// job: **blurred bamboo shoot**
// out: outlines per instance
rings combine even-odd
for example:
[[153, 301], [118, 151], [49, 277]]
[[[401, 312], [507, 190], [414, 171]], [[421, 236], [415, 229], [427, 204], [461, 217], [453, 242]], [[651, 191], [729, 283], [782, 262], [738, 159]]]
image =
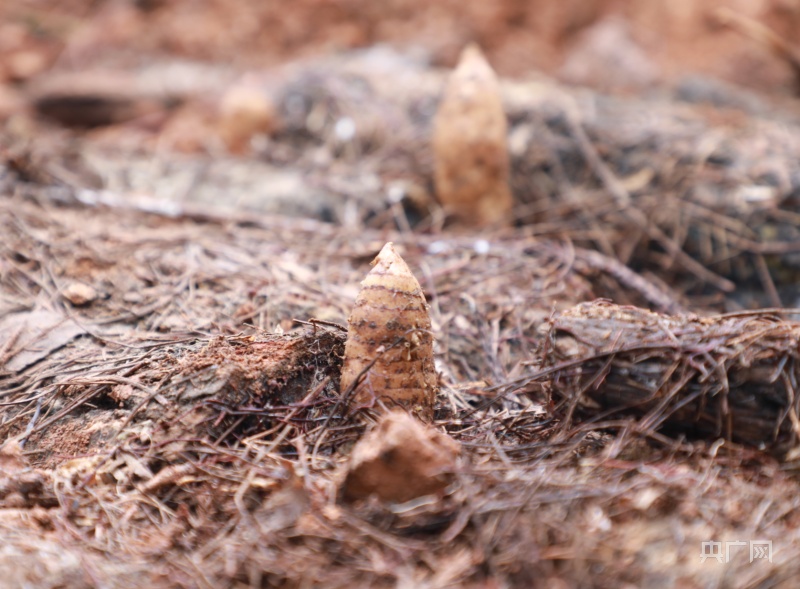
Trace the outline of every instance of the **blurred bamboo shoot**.
[[433, 148], [435, 160], [435, 181], [437, 196], [445, 211], [464, 226], [477, 227], [501, 224], [510, 220], [513, 201], [509, 185], [510, 163], [507, 142], [507, 120], [503, 109], [497, 77], [477, 46], [472, 44], [463, 50], [459, 63], [451, 75], [435, 118], [433, 136]]

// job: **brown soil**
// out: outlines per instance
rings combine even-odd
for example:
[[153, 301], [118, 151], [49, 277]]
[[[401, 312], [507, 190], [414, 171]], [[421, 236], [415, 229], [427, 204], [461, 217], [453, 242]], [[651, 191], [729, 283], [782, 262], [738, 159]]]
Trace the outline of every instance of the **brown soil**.
[[682, 0], [662, 6], [646, 2], [604, 0], [555, 2], [506, 0], [491, 3], [446, 1], [433, 3], [393, 0], [376, 5], [362, 0], [298, 0], [290, 9], [276, 1], [227, 3], [221, 0], [182, 1], [165, 0], [98, 3], [76, 0], [68, 2], [8, 3], [3, 9], [8, 51], [3, 70], [9, 79], [27, 78], [56, 62], [72, 68], [94, 65], [129, 65], [168, 56], [234, 64], [251, 68], [273, 65], [289, 59], [370, 46], [380, 43], [419, 47], [429, 53], [433, 63], [452, 66], [462, 47], [472, 40], [484, 48], [500, 74], [518, 76], [535, 69], [555, 74], [590, 40], [593, 27], [618, 17], [628, 29], [623, 35], [638, 46], [662, 77], [670, 79], [691, 73], [710, 74], [755, 88], [792, 87], [792, 71], [762, 47], [720, 24], [719, 9], [725, 6], [767, 25], [790, 41], [800, 22], [800, 9], [791, 2], [776, 0], [756, 3]]

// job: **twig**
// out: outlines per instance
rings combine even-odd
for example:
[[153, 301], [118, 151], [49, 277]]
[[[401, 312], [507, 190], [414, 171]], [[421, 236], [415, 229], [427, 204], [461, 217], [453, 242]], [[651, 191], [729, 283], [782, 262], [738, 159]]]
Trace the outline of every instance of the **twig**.
[[607, 273], [624, 285], [635, 290], [649, 302], [654, 305], [660, 310], [669, 313], [680, 313], [685, 311], [674, 297], [623, 264], [619, 260], [604, 255], [597, 251], [575, 248], [575, 255], [591, 267]]

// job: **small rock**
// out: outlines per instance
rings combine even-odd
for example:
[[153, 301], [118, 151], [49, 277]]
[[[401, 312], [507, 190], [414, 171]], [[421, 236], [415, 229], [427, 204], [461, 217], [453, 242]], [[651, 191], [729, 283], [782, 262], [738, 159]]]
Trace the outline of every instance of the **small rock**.
[[24, 497], [21, 493], [17, 492], [11, 492], [3, 499], [2, 503], [5, 508], [16, 509], [20, 509], [25, 507], [27, 503]]
[[22, 449], [17, 440], [11, 439], [0, 447], [0, 476], [16, 476], [19, 472], [27, 467], [27, 465], [23, 456]]
[[375, 428], [366, 434], [354, 447], [341, 490], [342, 501], [350, 502], [374, 495], [383, 501], [400, 503], [441, 491], [451, 482], [460, 450], [459, 444], [447, 436], [423, 424], [402, 410], [395, 410], [383, 416]]
[[73, 282], [63, 289], [61, 295], [74, 306], [85, 306], [97, 299], [98, 295], [97, 291], [92, 287], [83, 283]]

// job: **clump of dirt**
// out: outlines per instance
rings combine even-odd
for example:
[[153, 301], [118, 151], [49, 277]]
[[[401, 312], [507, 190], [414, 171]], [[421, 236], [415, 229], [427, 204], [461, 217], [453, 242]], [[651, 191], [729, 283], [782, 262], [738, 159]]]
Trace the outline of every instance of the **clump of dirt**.
[[[292, 408], [320, 412], [324, 405], [335, 402], [344, 351], [344, 334], [320, 328], [291, 336], [260, 338], [215, 338], [201, 349], [184, 355], [173, 378], [184, 385], [170, 396], [180, 410], [180, 435], [189, 434], [220, 441], [229, 435], [240, 437], [274, 428], [282, 413]], [[152, 417], [167, 430], [165, 435], [170, 435], [170, 416]], [[196, 424], [193, 430], [187, 430], [187, 423]], [[313, 420], [309, 413], [306, 419]]]
[[[344, 346], [344, 333], [320, 328], [288, 336], [217, 337], [193, 346], [163, 346], [156, 356], [143, 354], [126, 377], [108, 376], [60, 387], [60, 398], [67, 402], [68, 418], [31, 429], [27, 437], [26, 451], [38, 465], [51, 468], [72, 457], [93, 455], [99, 451], [114, 452], [131, 437], [150, 441], [189, 437], [221, 443], [228, 437], [239, 439], [277, 427], [285, 412], [303, 413], [297, 419], [313, 422], [312, 414], [324, 412], [326, 406], [335, 404]], [[165, 372], [164, 361], [176, 363]]]

